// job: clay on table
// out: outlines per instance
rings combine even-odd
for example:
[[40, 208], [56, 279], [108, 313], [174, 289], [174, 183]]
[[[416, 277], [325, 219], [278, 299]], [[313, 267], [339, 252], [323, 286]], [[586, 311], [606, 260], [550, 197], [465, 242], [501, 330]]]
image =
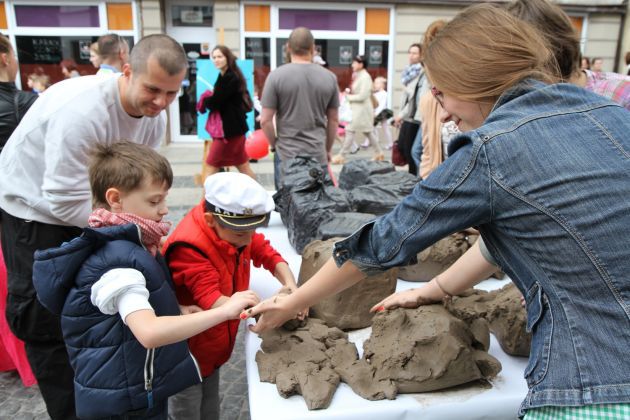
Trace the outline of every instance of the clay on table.
[[[380, 274], [368, 277], [357, 284], [331, 297], [324, 299], [311, 308], [311, 316], [323, 319], [328, 326], [334, 326], [344, 330], [363, 328], [370, 325], [374, 314], [369, 312], [371, 307], [394, 292], [396, 287], [398, 269], [394, 268]], [[343, 238], [333, 238], [325, 241], [314, 241], [307, 245], [304, 250], [297, 284], [301, 285], [310, 279], [331, 257], [334, 243]]]
[[313, 319], [308, 319], [305, 326], [300, 327], [293, 331], [281, 329], [272, 330], [261, 334], [262, 342], [261, 347], [262, 351], [258, 351], [255, 358], [258, 368], [261, 381], [275, 383], [280, 395], [285, 398], [298, 394], [303, 396], [309, 410], [325, 408], [329, 406], [330, 402], [340, 380], [340, 376], [333, 370], [329, 357], [326, 352], [328, 348], [333, 346], [339, 341], [347, 341], [347, 335], [337, 328], [328, 328], [321, 320]]
[[447, 306], [450, 312], [463, 319], [471, 319], [482, 317], [488, 321], [490, 329], [497, 339], [502, 349], [508, 354], [515, 356], [529, 356], [531, 341], [531, 334], [526, 331], [527, 317], [526, 312], [521, 303], [521, 293], [511, 282], [499, 290], [488, 292], [482, 290], [472, 289], [454, 298]]
[[418, 263], [399, 268], [398, 278], [409, 281], [428, 281], [437, 275], [443, 272], [449, 267], [462, 255], [468, 250], [474, 241], [469, 242], [468, 237], [463, 233], [455, 233], [444, 238], [417, 254]]
[[381, 313], [374, 317], [371, 336], [364, 344], [364, 354], [362, 360], [371, 366], [371, 370], [375, 381], [391, 380], [396, 386], [399, 393], [414, 393], [438, 390], [474, 381], [491, 379], [500, 372], [501, 366], [499, 361], [487, 353], [489, 338], [488, 328], [484, 321], [479, 319], [466, 322], [457, 318], [447, 311], [442, 305], [434, 304], [412, 309], [401, 308]]

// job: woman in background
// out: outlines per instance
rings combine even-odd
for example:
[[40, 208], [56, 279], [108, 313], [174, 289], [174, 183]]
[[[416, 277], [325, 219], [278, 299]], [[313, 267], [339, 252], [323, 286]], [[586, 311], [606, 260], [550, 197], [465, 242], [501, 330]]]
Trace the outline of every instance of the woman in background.
[[246, 174], [255, 179], [255, 175], [250, 166], [249, 159], [245, 149], [245, 134], [248, 130], [246, 119], [246, 113], [252, 110], [253, 104], [246, 86], [245, 78], [236, 63], [236, 58], [229, 48], [219, 45], [214, 48], [211, 55], [214, 65], [221, 72], [214, 84], [214, 88], [211, 96], [207, 96], [203, 101], [203, 107], [211, 112], [219, 112], [221, 119], [224, 136], [219, 138], [214, 138], [207, 157], [206, 162], [210, 167], [209, 175], [217, 173], [221, 167], [234, 166], [242, 173]]
[[372, 79], [366, 69], [366, 62], [365, 57], [361, 55], [357, 55], [352, 61], [351, 66], [353, 71], [351, 87], [346, 89], [345, 94], [345, 99], [349, 102], [352, 115], [352, 119], [345, 129], [345, 137], [340, 153], [332, 158], [331, 163], [336, 164], [341, 164], [345, 163], [345, 155], [350, 152], [352, 147], [355, 143], [355, 138], [357, 133], [367, 138], [368, 142], [375, 148], [375, 153], [372, 160], [379, 161], [385, 160], [381, 148], [373, 129], [374, 117], [374, 108], [371, 100], [372, 94]]

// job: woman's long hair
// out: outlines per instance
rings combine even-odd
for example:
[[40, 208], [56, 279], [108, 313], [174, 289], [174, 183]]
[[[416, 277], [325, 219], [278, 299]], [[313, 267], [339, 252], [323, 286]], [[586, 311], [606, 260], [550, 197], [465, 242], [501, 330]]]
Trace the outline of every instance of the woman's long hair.
[[242, 96], [243, 101], [246, 111], [250, 112], [253, 107], [253, 102], [247, 89], [245, 78], [243, 74], [239, 68], [236, 63], [236, 57], [229, 48], [223, 45], [217, 45], [212, 51], [218, 50], [226, 57], [228, 70], [230, 70], [235, 73], [239, 81], [239, 90]]
[[560, 76], [557, 63], [546, 42], [536, 29], [497, 6], [486, 4], [480, 4], [466, 8], [442, 28], [428, 44], [424, 52], [424, 63], [429, 79], [441, 90], [460, 99], [482, 103], [495, 103], [499, 96], [518, 83], [528, 78], [535, 79], [550, 83], [558, 81]]

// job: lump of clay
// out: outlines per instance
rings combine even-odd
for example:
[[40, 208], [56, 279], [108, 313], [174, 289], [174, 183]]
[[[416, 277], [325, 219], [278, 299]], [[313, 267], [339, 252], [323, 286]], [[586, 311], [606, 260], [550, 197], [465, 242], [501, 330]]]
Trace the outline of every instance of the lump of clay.
[[531, 341], [531, 334], [526, 331], [527, 318], [525, 309], [521, 303], [521, 293], [511, 282], [501, 289], [490, 292], [475, 289], [467, 291], [460, 296], [455, 297], [447, 305], [448, 310], [458, 317], [464, 319], [485, 318], [490, 325], [490, 329], [497, 339], [501, 347], [508, 355], [529, 357]]
[[[275, 383], [280, 395], [285, 398], [297, 394], [303, 395], [309, 410], [325, 408], [329, 406], [332, 397], [340, 381], [340, 377], [333, 369], [326, 349], [339, 344], [348, 343], [346, 334], [337, 328], [328, 328], [321, 320], [313, 319], [308, 319], [305, 326], [297, 328], [294, 332], [281, 329], [273, 330], [261, 334], [262, 342], [261, 347], [262, 351], [258, 351], [255, 358], [258, 368], [261, 381]], [[353, 358], [357, 359], [356, 348]]]
[[478, 380], [491, 379], [501, 371], [500, 362], [487, 353], [489, 334], [487, 326], [477, 321], [470, 324], [452, 315], [443, 306], [435, 304], [412, 309], [398, 309], [379, 313], [373, 320], [372, 335], [364, 344], [364, 355], [362, 361], [369, 365], [375, 381], [390, 380], [395, 384], [399, 393], [414, 393], [438, 390]]
[[469, 249], [473, 242], [469, 242], [467, 236], [463, 233], [455, 233], [440, 240], [416, 255], [418, 263], [399, 268], [398, 278], [409, 281], [428, 281], [448, 268], [462, 255]]
[[[311, 308], [311, 316], [324, 320], [327, 325], [337, 327], [343, 330], [363, 328], [370, 325], [374, 314], [368, 311], [371, 307], [394, 292], [396, 287], [398, 269], [392, 269], [377, 275], [368, 277], [357, 284], [331, 297], [324, 299]], [[333, 238], [326, 241], [314, 241], [305, 247], [303, 255], [297, 284], [301, 285], [310, 279], [324, 264], [332, 255], [333, 244], [342, 238]]]

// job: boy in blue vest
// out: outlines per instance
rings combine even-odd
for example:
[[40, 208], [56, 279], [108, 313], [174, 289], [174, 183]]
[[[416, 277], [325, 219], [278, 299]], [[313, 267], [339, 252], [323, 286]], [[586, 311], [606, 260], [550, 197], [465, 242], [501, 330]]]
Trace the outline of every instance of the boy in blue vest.
[[36, 252], [33, 279], [39, 300], [50, 311], [61, 316], [61, 325], [71, 364], [74, 370], [76, 413], [79, 418], [138, 418], [167, 419], [167, 397], [201, 381], [198, 364], [190, 353], [185, 340], [217, 324], [237, 317], [242, 309], [256, 303], [259, 299], [250, 291], [235, 294], [221, 307], [205, 311], [196, 306], [180, 307], [173, 291], [169, 272], [158, 250], [161, 238], [168, 233], [171, 224], [162, 219], [167, 214], [166, 197], [173, 180], [172, 170], [166, 159], [148, 147], [129, 142], [121, 142], [106, 146], [99, 145], [93, 153], [89, 171], [94, 210], [82, 235], [60, 247]]

